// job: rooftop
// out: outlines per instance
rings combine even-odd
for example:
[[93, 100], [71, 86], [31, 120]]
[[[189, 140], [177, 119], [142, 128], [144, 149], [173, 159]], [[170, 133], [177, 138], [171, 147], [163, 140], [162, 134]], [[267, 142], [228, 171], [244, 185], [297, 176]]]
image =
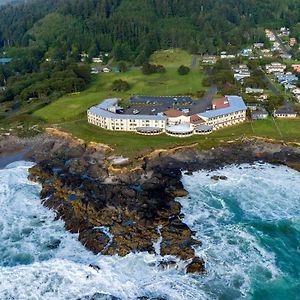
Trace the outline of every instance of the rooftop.
[[183, 123], [178, 125], [172, 126], [170, 126], [166, 128], [167, 131], [175, 134], [180, 134], [180, 133], [184, 134], [193, 132], [195, 130], [188, 124]]
[[0, 64], [6, 64], [11, 62], [12, 60], [12, 58], [0, 58]]
[[213, 109], [221, 109], [229, 107], [229, 103], [227, 98], [225, 96], [224, 98], [214, 99], [212, 102]]
[[179, 117], [184, 115], [183, 112], [179, 111], [181, 110], [174, 109], [170, 109], [167, 111], [163, 113], [169, 118], [174, 118]]
[[130, 101], [133, 103], [146, 103], [148, 102], [153, 104], [154, 102], [157, 103], [164, 103], [162, 104], [169, 103], [171, 104], [176, 103], [180, 104], [187, 103], [192, 103], [193, 101], [191, 97], [187, 96], [134, 96], [130, 98]]
[[168, 119], [164, 116], [156, 115], [135, 115], [119, 114], [113, 113], [107, 110], [118, 104], [118, 100], [117, 98], [113, 98], [111, 99], [107, 99], [98, 105], [90, 108], [88, 112], [95, 114], [99, 116], [106, 117], [114, 119], [121, 119], [150, 120], [164, 121]]
[[200, 117], [207, 118], [212, 118], [227, 114], [236, 112], [244, 110], [248, 109], [247, 108], [243, 100], [240, 96], [226, 96], [227, 100], [228, 98], [229, 105], [228, 107], [219, 109], [211, 110], [199, 114]]
[[196, 125], [200, 124], [204, 122], [205, 122], [199, 115], [195, 114], [191, 116], [190, 117], [190, 123]]
[[283, 106], [285, 107], [281, 107], [275, 111], [275, 114], [293, 114], [293, 115], [297, 113], [292, 109], [293, 108], [287, 107]]

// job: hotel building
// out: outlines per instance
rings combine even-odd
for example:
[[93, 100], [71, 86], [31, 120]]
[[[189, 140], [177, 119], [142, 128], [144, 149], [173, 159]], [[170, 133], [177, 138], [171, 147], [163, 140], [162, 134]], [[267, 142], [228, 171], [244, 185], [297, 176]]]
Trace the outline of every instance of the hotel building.
[[159, 134], [163, 132], [169, 135], [180, 137], [190, 136], [194, 134], [208, 134], [215, 130], [225, 127], [241, 123], [246, 120], [246, 112], [247, 108], [242, 98], [238, 96], [227, 96], [220, 99], [216, 99], [212, 101], [212, 109], [194, 114], [190, 115], [178, 109], [171, 109], [154, 115], [124, 114], [122, 109], [118, 104], [119, 100], [115, 98], [105, 100], [100, 104], [89, 109], [87, 113], [89, 123], [103, 128], [108, 130], [121, 131], [132, 131], [140, 134], [151, 135]]

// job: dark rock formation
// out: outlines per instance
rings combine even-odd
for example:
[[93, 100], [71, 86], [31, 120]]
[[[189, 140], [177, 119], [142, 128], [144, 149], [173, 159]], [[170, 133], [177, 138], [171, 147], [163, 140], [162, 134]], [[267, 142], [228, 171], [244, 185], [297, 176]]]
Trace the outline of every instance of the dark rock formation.
[[[58, 217], [64, 220], [66, 229], [74, 233], [79, 233], [79, 240], [89, 249], [95, 253], [124, 256], [132, 252], [146, 251], [150, 253], [155, 253], [154, 244], [160, 239], [160, 255], [164, 256], [169, 255], [188, 261], [187, 272], [194, 273], [204, 273], [204, 261], [200, 258], [195, 256], [195, 248], [201, 246], [200, 242], [194, 239], [194, 234], [182, 220], [181, 205], [174, 198], [188, 195], [181, 182], [182, 170], [189, 174], [202, 169], [213, 170], [221, 168], [229, 164], [251, 163], [257, 161], [261, 161], [276, 164], [284, 164], [294, 168], [300, 170], [300, 150], [282, 145], [251, 141], [226, 145], [212, 150], [202, 151], [192, 148], [179, 151], [165, 151], [154, 157], [145, 157], [140, 168], [136, 168], [132, 171], [124, 169], [117, 171], [110, 171], [111, 166], [105, 159], [105, 153], [94, 147], [61, 138], [48, 138], [44, 137], [33, 141], [25, 142], [21, 141], [22, 146], [16, 145], [15, 149], [27, 149], [27, 158], [36, 161], [36, 166], [31, 169], [29, 178], [42, 184], [41, 197], [45, 206], [56, 211]], [[212, 180], [226, 180], [225, 176], [213, 176]], [[162, 268], [175, 265], [171, 263], [161, 264]], [[1, 142], [0, 149], [5, 149]], [[10, 144], [10, 149], [15, 148]]]
[[215, 175], [211, 177], [211, 179], [217, 181], [222, 180], [226, 180], [229, 179], [225, 176], [221, 176]]
[[200, 274], [205, 272], [205, 267], [204, 260], [200, 258], [196, 257], [195, 257], [189, 265], [188, 263], [187, 269], [186, 269], [188, 273], [195, 273]]

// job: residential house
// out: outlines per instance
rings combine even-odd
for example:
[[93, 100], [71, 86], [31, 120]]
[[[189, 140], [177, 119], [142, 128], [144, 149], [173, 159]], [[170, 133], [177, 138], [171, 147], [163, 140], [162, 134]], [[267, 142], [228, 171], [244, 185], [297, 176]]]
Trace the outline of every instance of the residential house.
[[101, 63], [104, 61], [99, 57], [93, 57], [92, 59], [93, 63]]
[[208, 64], [214, 64], [216, 63], [218, 59], [217, 56], [211, 55], [204, 55], [202, 58], [202, 62]]
[[234, 72], [235, 72], [234, 75], [235, 80], [240, 81], [251, 76], [250, 71], [247, 65], [240, 65], [237, 67], [233, 68]]
[[102, 70], [102, 72], [106, 73], [110, 73], [111, 71], [111, 69], [106, 67], [105, 66]]
[[291, 66], [295, 72], [300, 73], [300, 64], [294, 64]]
[[246, 49], [242, 49], [240, 53], [241, 56], [246, 57], [250, 57], [248, 56], [252, 55], [253, 51], [251, 48], [244, 48]]
[[280, 54], [280, 57], [283, 59], [291, 59], [292, 57], [292, 55], [288, 53], [284, 53]]
[[91, 70], [91, 74], [99, 74], [101, 70], [101, 69], [96, 67], [92, 67]]
[[264, 43], [254, 43], [253, 46], [255, 49], [260, 49], [264, 47]]
[[258, 109], [251, 112], [251, 116], [253, 120], [258, 120], [267, 119], [269, 115], [266, 109], [260, 107], [259, 109], [258, 107]]
[[12, 60], [12, 58], [0, 58], [0, 65], [4, 65], [10, 63]]
[[266, 68], [266, 72], [270, 74], [270, 73], [283, 72], [286, 70], [287, 66], [278, 62], [273, 62], [270, 64], [268, 64], [264, 67]]
[[274, 111], [274, 117], [279, 118], [295, 118], [297, 117], [297, 113], [291, 108], [287, 107], [282, 107]]
[[256, 100], [260, 102], [264, 102], [264, 101], [268, 100], [268, 95], [266, 94], [262, 94], [264, 95], [261, 95], [257, 97], [256, 96]]
[[248, 94], [262, 94], [264, 93], [264, 89], [259, 88], [255, 88], [247, 87], [245, 91], [247, 95]]
[[289, 72], [287, 73], [286, 74], [277, 76], [277, 79], [280, 84], [294, 84], [298, 82], [298, 77], [295, 75]]

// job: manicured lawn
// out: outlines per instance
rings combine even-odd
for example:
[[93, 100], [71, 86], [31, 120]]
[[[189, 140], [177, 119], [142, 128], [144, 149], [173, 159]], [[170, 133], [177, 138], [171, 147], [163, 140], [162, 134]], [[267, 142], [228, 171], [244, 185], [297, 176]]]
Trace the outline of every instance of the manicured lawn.
[[[96, 75], [93, 81], [88, 89], [78, 95], [65, 96], [57, 100], [45, 107], [35, 112], [34, 115], [41, 118], [50, 123], [59, 123], [71, 120], [81, 119], [85, 114], [87, 109], [92, 106], [99, 103], [104, 99], [112, 97], [118, 97], [126, 99], [133, 95], [185, 95], [189, 94], [194, 95], [197, 91], [207, 89], [201, 84], [206, 74], [195, 69], [191, 71], [188, 75], [182, 76], [178, 75], [176, 68], [168, 68], [166, 73], [162, 74], [143, 75], [140, 69], [135, 68], [125, 73], [109, 73]], [[117, 79], [121, 79], [129, 82], [131, 86], [130, 90], [122, 93], [111, 91], [111, 83]]]
[[[300, 119], [294, 120], [277, 120], [269, 119], [245, 123], [240, 125], [217, 131], [208, 136], [195, 136], [183, 139], [170, 137], [164, 134], [157, 136], [143, 136], [133, 133], [107, 131], [87, 123], [86, 116], [86, 110], [90, 107], [99, 103], [106, 98], [115, 97], [122, 98], [128, 100], [131, 95], [195, 95], [197, 91], [206, 90], [201, 83], [206, 75], [197, 68], [193, 69], [187, 76], [180, 76], [177, 72], [177, 68], [181, 65], [191, 66], [192, 56], [184, 51], [176, 49], [156, 52], [151, 58], [151, 63], [162, 64], [167, 68], [167, 72], [163, 74], [154, 74], [147, 76], [143, 75], [139, 68], [133, 68], [129, 71], [125, 73], [118, 73], [100, 74], [95, 76], [89, 88], [78, 95], [65, 96], [33, 113], [33, 118], [42, 118], [47, 124], [47, 126], [55, 124], [62, 130], [69, 132], [75, 137], [80, 138], [86, 141], [92, 141], [106, 144], [114, 148], [116, 153], [125, 155], [130, 157], [134, 157], [146, 149], [167, 148], [182, 145], [188, 145], [194, 143], [198, 143], [200, 149], [208, 149], [219, 145], [227, 141], [237, 139], [243, 137], [251, 137], [256, 136], [280, 140], [295, 142], [300, 142]], [[131, 89], [127, 92], [120, 93], [111, 91], [112, 82], [117, 79], [127, 80], [131, 84]]]
[[63, 130], [71, 133], [76, 137], [89, 141], [107, 144], [116, 150], [116, 153], [122, 154], [133, 157], [145, 149], [158, 148], [167, 148], [179, 145], [188, 145], [194, 143], [198, 143], [200, 149], [209, 149], [227, 141], [243, 137], [247, 137], [256, 136], [274, 139], [283, 140], [294, 142], [300, 142], [300, 119], [292, 120], [276, 120], [278, 126], [283, 136], [281, 137], [274, 123], [271, 119], [255, 121], [251, 124], [250, 122], [217, 131], [207, 136], [194, 136], [187, 138], [173, 138], [166, 135], [165, 134], [157, 136], [142, 136], [134, 133], [118, 132], [108, 131], [89, 124], [84, 120], [76, 121], [63, 124], [59, 127]]

